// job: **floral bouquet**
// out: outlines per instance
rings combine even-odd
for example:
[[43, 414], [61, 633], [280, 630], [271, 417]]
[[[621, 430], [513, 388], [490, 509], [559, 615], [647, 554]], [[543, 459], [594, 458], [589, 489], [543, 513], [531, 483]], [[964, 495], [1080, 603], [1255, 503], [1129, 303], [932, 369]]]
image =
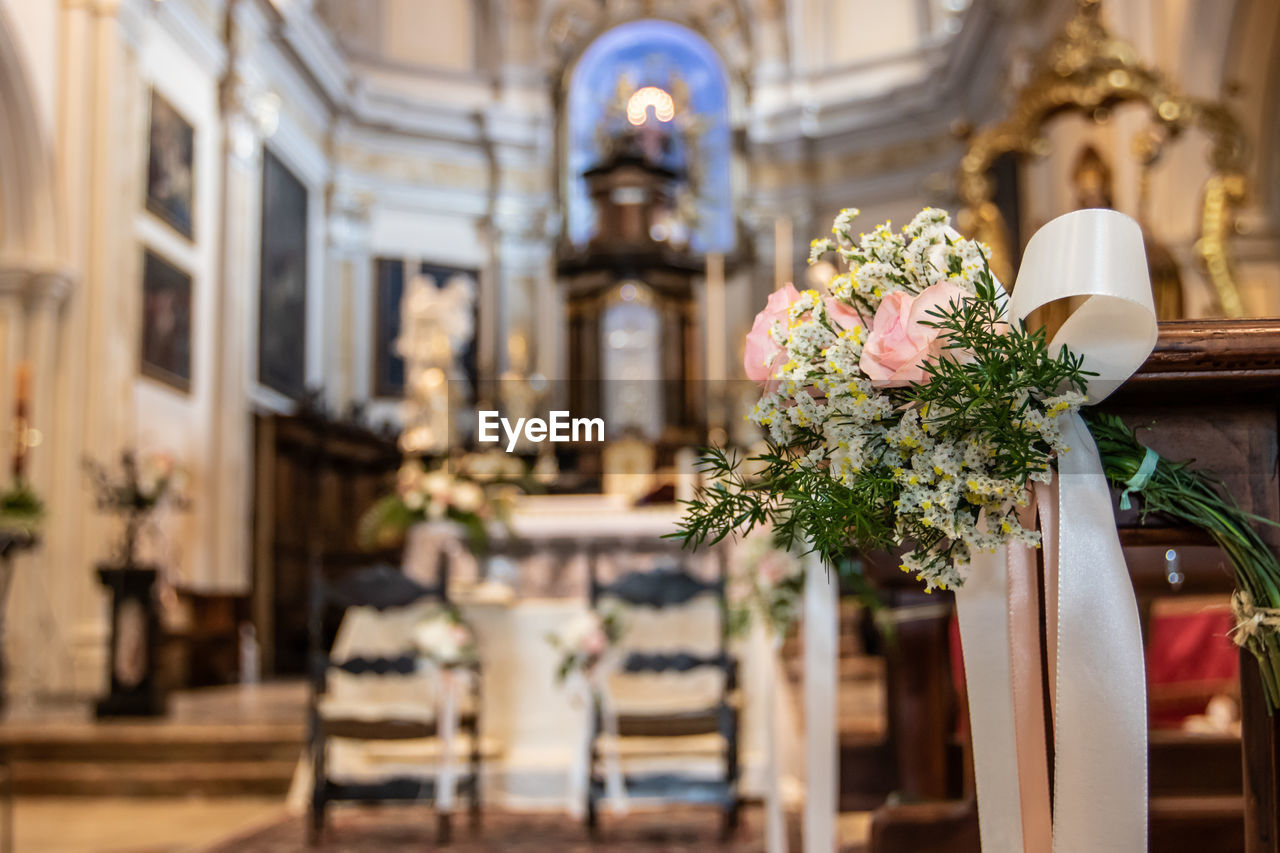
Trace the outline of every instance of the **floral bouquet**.
[[1082, 405], [1087, 375], [1081, 359], [1064, 348], [1051, 355], [1044, 332], [1006, 319], [1004, 291], [991, 273], [986, 246], [959, 236], [942, 210], [925, 209], [900, 233], [884, 225], [856, 239], [849, 228], [857, 210], [844, 210], [833, 224], [832, 237], [813, 241], [810, 263], [835, 252], [849, 267], [829, 281], [827, 294], [788, 286], [772, 294], [746, 339], [745, 370], [765, 391], [749, 418], [768, 432], [768, 451], [752, 460], [761, 472], [748, 478], [735, 454], [712, 449], [700, 463], [714, 482], [688, 505], [678, 536], [694, 546], [770, 522], [782, 547], [798, 540], [810, 543], [833, 565], [850, 550], [908, 546], [900, 567], [923, 581], [926, 591], [961, 584], [970, 555], [1011, 542], [1038, 543], [1039, 534], [1020, 518], [1031, 482], [1051, 480], [1055, 455], [1064, 449], [1058, 420]]
[[150, 452], [140, 456], [134, 450], [126, 449], [121, 454], [121, 466], [119, 475], [110, 472], [103, 464], [88, 458], [83, 464], [94, 488], [98, 509], [123, 514], [126, 518], [125, 535], [118, 549], [118, 556], [123, 565], [133, 565], [138, 537], [149, 516], [165, 503], [180, 509], [187, 509], [189, 502], [185, 495], [186, 474], [175, 462], [174, 458], [166, 452]]
[[11, 487], [0, 495], [0, 529], [33, 537], [37, 532], [44, 517], [44, 504], [39, 496], [25, 480], [17, 479]]
[[489, 521], [505, 519], [509, 513], [512, 485], [506, 481], [487, 477], [482, 480], [451, 472], [447, 465], [432, 467], [420, 459], [406, 459], [398, 472], [395, 492], [376, 501], [359, 520], [357, 540], [366, 550], [393, 547], [402, 541], [408, 528], [419, 522], [449, 520], [464, 527], [473, 550], [484, 551], [488, 540], [487, 525]]
[[441, 609], [419, 623], [414, 630], [414, 640], [421, 658], [445, 670], [450, 670], [474, 665], [478, 659], [478, 652], [473, 632], [455, 609]]
[[604, 657], [618, 642], [622, 633], [622, 621], [617, 611], [611, 610], [601, 613], [594, 610], [589, 610], [572, 619], [559, 632], [548, 635], [547, 640], [561, 655], [556, 674], [558, 682], [563, 682], [573, 673], [578, 672], [589, 677]]
[[785, 637], [800, 615], [805, 576], [802, 563], [793, 553], [776, 545], [772, 531], [765, 527], [751, 532], [744, 538], [739, 555], [742, 573], [735, 580], [732, 606], [729, 616], [730, 633], [737, 635], [744, 633], [753, 617], [763, 618], [771, 632], [778, 638]]

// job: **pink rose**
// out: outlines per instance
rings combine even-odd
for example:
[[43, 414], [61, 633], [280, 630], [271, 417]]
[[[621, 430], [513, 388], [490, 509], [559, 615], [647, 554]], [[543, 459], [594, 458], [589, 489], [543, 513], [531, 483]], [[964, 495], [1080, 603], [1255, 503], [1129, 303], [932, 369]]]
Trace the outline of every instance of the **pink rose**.
[[757, 568], [758, 577], [768, 586], [775, 586], [785, 578], [789, 569], [789, 563], [787, 555], [783, 552], [771, 551], [761, 558]]
[[927, 288], [916, 296], [899, 291], [888, 294], [883, 300], [875, 315], [873, 325], [863, 349], [860, 366], [864, 374], [878, 387], [901, 386], [926, 382], [925, 365], [939, 357], [943, 348], [938, 328], [923, 324], [939, 320], [929, 313], [963, 301], [966, 293], [950, 281], [942, 281]]
[[765, 387], [774, 379], [775, 373], [789, 358], [787, 350], [773, 342], [770, 332], [777, 319], [786, 322], [788, 309], [802, 295], [790, 283], [770, 295], [765, 309], [757, 314], [751, 330], [747, 335], [744, 354], [744, 368], [748, 378]]
[[597, 627], [586, 636], [583, 641], [583, 650], [586, 655], [593, 658], [602, 654], [607, 646], [607, 638], [602, 628]]
[[841, 330], [850, 330], [857, 327], [866, 325], [866, 320], [858, 310], [839, 300], [828, 296], [824, 301], [828, 316]]

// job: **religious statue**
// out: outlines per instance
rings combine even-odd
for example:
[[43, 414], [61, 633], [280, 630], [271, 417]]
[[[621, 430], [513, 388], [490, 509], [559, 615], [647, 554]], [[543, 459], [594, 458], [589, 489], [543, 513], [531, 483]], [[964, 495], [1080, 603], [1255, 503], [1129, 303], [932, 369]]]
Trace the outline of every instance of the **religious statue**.
[[[1135, 149], [1142, 164], [1139, 205], [1137, 220], [1141, 227], [1153, 289], [1158, 320], [1180, 319], [1183, 315], [1183, 296], [1182, 281], [1177, 262], [1170, 250], [1152, 234], [1145, 214], [1149, 192], [1149, 169], [1158, 157], [1159, 147], [1146, 134], [1135, 139]], [[1112, 169], [1092, 144], [1086, 144], [1078, 153], [1072, 172], [1072, 181], [1077, 208], [1115, 208], [1112, 187]]]
[[450, 418], [451, 403], [467, 395], [465, 375], [456, 359], [474, 335], [474, 292], [471, 280], [464, 276], [454, 276], [441, 287], [431, 276], [417, 275], [409, 280], [401, 304], [401, 333], [395, 342], [396, 353], [405, 360], [407, 397], [404, 403], [404, 426], [400, 441], [401, 449], [408, 454], [424, 455], [440, 453], [449, 449], [455, 430]]

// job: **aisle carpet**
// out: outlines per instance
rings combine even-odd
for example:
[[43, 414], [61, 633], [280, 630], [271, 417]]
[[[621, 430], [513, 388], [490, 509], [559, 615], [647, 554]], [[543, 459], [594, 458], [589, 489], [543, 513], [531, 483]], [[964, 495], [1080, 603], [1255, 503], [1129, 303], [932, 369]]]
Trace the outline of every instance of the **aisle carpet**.
[[[563, 814], [487, 812], [479, 836], [471, 836], [464, 819], [456, 820], [453, 843], [446, 848], [435, 848], [434, 814], [429, 808], [389, 806], [339, 809], [332, 812], [325, 839], [318, 848], [305, 847], [302, 818], [290, 816], [257, 831], [222, 842], [205, 853], [279, 853], [314, 850], [320, 853], [402, 851], [408, 849], [443, 849], [455, 853], [581, 853], [604, 850], [620, 853], [684, 853], [688, 851], [727, 853], [763, 853], [761, 810], [745, 808], [742, 826], [736, 838], [722, 844], [719, 840], [719, 813], [707, 809], [676, 807], [653, 811], [636, 811], [622, 817], [604, 814], [599, 840], [592, 844], [581, 824]], [[799, 849], [798, 819], [791, 817], [792, 850]]]

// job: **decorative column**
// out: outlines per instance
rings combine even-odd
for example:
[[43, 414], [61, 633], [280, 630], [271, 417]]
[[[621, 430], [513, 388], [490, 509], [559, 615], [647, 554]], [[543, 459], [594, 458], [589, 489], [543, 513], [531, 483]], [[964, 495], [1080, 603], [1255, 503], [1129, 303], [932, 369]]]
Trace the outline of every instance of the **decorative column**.
[[250, 588], [251, 547], [246, 510], [252, 500], [253, 445], [250, 407], [251, 363], [248, 355], [255, 346], [253, 323], [259, 265], [262, 141], [271, 128], [261, 106], [269, 93], [254, 78], [248, 56], [266, 27], [250, 4], [238, 4], [233, 19], [229, 71], [220, 83], [223, 159], [221, 271], [214, 328], [219, 343], [218, 354], [212, 365], [215, 398], [212, 435], [216, 468], [209, 471], [212, 507], [209, 513], [212, 578], [220, 588], [242, 590]]
[[328, 389], [330, 405], [339, 412], [345, 411], [354, 403], [372, 398], [373, 351], [371, 333], [373, 326], [373, 261], [369, 236], [370, 198], [337, 185], [332, 189], [328, 217], [328, 290], [331, 295], [327, 334], [329, 339], [337, 343], [326, 351], [325, 375], [332, 378]]
[[[532, 362], [542, 364], [542, 351], [553, 339], [540, 334], [535, 340], [532, 332], [538, 319], [541, 284], [547, 281], [552, 260], [551, 242], [546, 235], [544, 211], [530, 207], [527, 199], [512, 199], [507, 201], [499, 200], [493, 222], [492, 236], [494, 276], [482, 278], [480, 313], [485, 320], [480, 332], [481, 355], [480, 376], [499, 376], [511, 368], [510, 337], [513, 332], [521, 334], [535, 351]], [[486, 348], [493, 355], [485, 359]]]
[[[33, 586], [26, 590], [26, 650], [32, 690], [98, 695], [105, 672], [107, 606], [91, 567], [106, 554], [116, 533], [114, 520], [97, 513], [85, 484], [82, 462], [86, 456], [103, 460], [115, 457], [133, 436], [133, 394], [138, 358], [139, 260], [133, 228], [143, 184], [145, 105], [137, 54], [151, 5], [132, 0], [64, 0], [60, 21], [59, 99], [55, 157], [65, 197], [59, 198], [61, 255], [80, 275], [80, 285], [53, 319], [35, 324], [36, 346], [60, 348], [50, 384], [35, 390], [34, 412], [46, 411], [45, 442], [58, 451], [32, 463], [49, 478], [38, 486], [51, 509], [33, 571], [20, 571]], [[47, 382], [38, 367], [33, 386]], [[52, 403], [38, 398], [49, 393]]]

